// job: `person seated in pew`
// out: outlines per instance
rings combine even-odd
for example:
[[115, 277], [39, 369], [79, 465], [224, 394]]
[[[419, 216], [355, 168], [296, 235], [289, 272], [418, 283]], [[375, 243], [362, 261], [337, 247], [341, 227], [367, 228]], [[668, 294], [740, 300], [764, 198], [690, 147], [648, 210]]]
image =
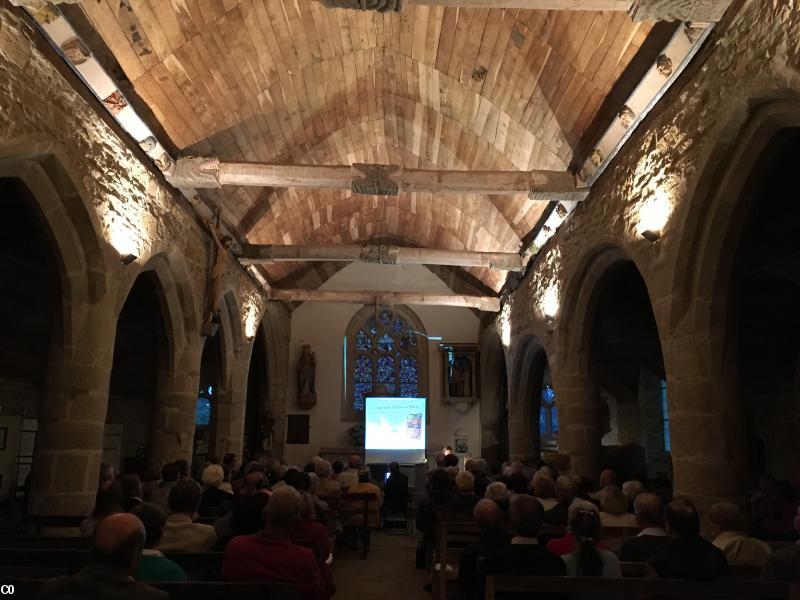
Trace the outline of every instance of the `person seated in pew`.
[[636, 537], [626, 539], [621, 546], [620, 553], [621, 560], [627, 562], [647, 562], [655, 551], [670, 540], [668, 535], [664, 528], [664, 514], [663, 503], [660, 497], [651, 493], [640, 493], [634, 501], [635, 516], [640, 530]]
[[81, 537], [88, 538], [92, 536], [99, 521], [108, 516], [114, 514], [124, 512], [122, 507], [123, 493], [119, 481], [114, 481], [105, 486], [101, 486], [97, 491], [95, 505], [90, 515], [82, 521], [79, 529]]
[[120, 477], [120, 484], [122, 488], [123, 494], [122, 506], [125, 512], [130, 512], [133, 507], [143, 503], [143, 489], [141, 480], [136, 474], [128, 474]]
[[[761, 572], [760, 579], [770, 581], [800, 581], [800, 540], [793, 545], [779, 549], [771, 553], [767, 559], [766, 563]], [[797, 509], [793, 525], [798, 535], [800, 536], [800, 509]]]
[[219, 509], [224, 505], [233, 501], [233, 494], [220, 489], [224, 479], [224, 472], [221, 465], [213, 464], [204, 468], [201, 473], [201, 480], [203, 487], [200, 506], [215, 509]]
[[600, 516], [602, 527], [618, 527], [637, 528], [637, 522], [635, 516], [628, 512], [628, 500], [617, 485], [609, 485], [604, 488], [604, 492], [601, 497], [601, 511]]
[[383, 501], [383, 491], [376, 485], [370, 481], [371, 475], [371, 470], [367, 466], [363, 466], [358, 469], [358, 483], [349, 486], [347, 493], [356, 494], [373, 494], [377, 497], [369, 502], [368, 511], [368, 524], [373, 527], [378, 527], [380, 524], [380, 512]]
[[550, 509], [545, 511], [543, 518], [543, 523], [551, 525], [562, 526], [566, 526], [568, 521], [568, 515], [569, 507], [575, 498], [577, 491], [577, 487], [574, 482], [570, 477], [561, 475], [556, 481], [555, 486], [556, 504]]
[[185, 572], [178, 564], [164, 556], [164, 554], [157, 548], [163, 537], [163, 530], [166, 520], [166, 513], [156, 504], [149, 502], [134, 506], [130, 512], [141, 520], [146, 530], [146, 539], [141, 559], [133, 576], [135, 580], [148, 582], [155, 581], [185, 581], [187, 577]]
[[427, 562], [430, 562], [436, 534], [437, 516], [437, 510], [446, 507], [452, 496], [447, 472], [443, 469], [435, 469], [429, 475], [427, 496], [419, 502], [416, 517], [416, 529], [423, 533], [423, 543], [426, 549]]
[[214, 549], [223, 550], [229, 541], [238, 535], [249, 535], [260, 531], [263, 527], [263, 511], [269, 498], [267, 494], [260, 492], [251, 486], [245, 486], [238, 491], [231, 511], [214, 522], [213, 526], [217, 534], [217, 543]]
[[389, 476], [384, 486], [384, 510], [399, 513], [404, 513], [408, 510], [409, 502], [409, 481], [407, 476], [400, 471], [400, 466], [398, 462], [394, 461], [389, 464]]
[[610, 551], [601, 547], [597, 541], [599, 537], [601, 525], [601, 518], [595, 509], [579, 509], [572, 512], [569, 523], [570, 529], [576, 540], [575, 548], [569, 553], [562, 556], [567, 575], [574, 577], [594, 577], [617, 578], [622, 577], [619, 559]]
[[315, 471], [319, 479], [316, 492], [317, 496], [324, 499], [339, 499], [341, 492], [341, 486], [333, 477], [331, 464], [327, 460], [321, 459], [315, 463]]
[[494, 501], [500, 508], [503, 514], [503, 521], [508, 522], [510, 518], [509, 513], [510, 493], [505, 483], [498, 481], [489, 484], [486, 489], [485, 498]]
[[577, 475], [572, 478], [577, 488], [576, 498], [592, 502], [599, 510], [600, 506], [600, 501], [594, 498], [594, 483], [589, 477]]
[[480, 498], [474, 494], [474, 476], [469, 471], [459, 471], [455, 478], [455, 494], [450, 500], [447, 505], [447, 513], [471, 515]]
[[[556, 555], [561, 556], [571, 553], [577, 546], [577, 538], [569, 525], [578, 511], [592, 511], [598, 514], [599, 519], [599, 511], [594, 503], [578, 498], [570, 505], [568, 513], [568, 531], [563, 537], [550, 540], [546, 545], [546, 549], [550, 552]], [[607, 546], [599, 541], [597, 545], [598, 549], [608, 550]]]
[[162, 481], [159, 487], [151, 491], [150, 496], [150, 501], [158, 505], [165, 511], [169, 511], [168, 498], [171, 491], [176, 485], [180, 475], [178, 466], [174, 463], [167, 463], [162, 467], [161, 474]]
[[462, 591], [467, 595], [472, 595], [477, 581], [477, 561], [479, 557], [484, 557], [496, 550], [508, 545], [511, 540], [511, 536], [503, 527], [503, 514], [497, 504], [488, 499], [482, 499], [476, 505], [473, 512], [473, 517], [480, 531], [478, 539], [463, 550], [459, 562], [457, 582]]
[[151, 493], [156, 489], [158, 489], [161, 483], [161, 468], [160, 463], [150, 461], [142, 477], [142, 499], [145, 501], [151, 501]]
[[293, 583], [297, 586], [300, 598], [304, 600], [325, 600], [325, 587], [317, 562], [311, 550], [294, 544], [290, 541], [293, 529], [299, 524], [301, 512], [301, 493], [286, 484], [273, 492], [264, 511], [264, 529], [257, 534], [237, 536], [228, 543], [223, 556], [222, 575], [226, 581], [257, 581]]
[[186, 479], [179, 481], [170, 493], [168, 500], [170, 513], [167, 518], [160, 547], [162, 551], [207, 552], [213, 549], [217, 541], [217, 536], [213, 526], [194, 522], [201, 495], [199, 485], [194, 480]]
[[[486, 554], [485, 562], [485, 574], [556, 576], [567, 576], [566, 562], [537, 544], [537, 536], [545, 510], [537, 499], [528, 495], [515, 495], [510, 502], [510, 516], [514, 534], [508, 545], [502, 546]], [[503, 594], [503, 598], [511, 598], [511, 595]], [[536, 598], [545, 598], [538, 594]], [[519, 595], [524, 598], [530, 595]]]
[[726, 576], [728, 568], [727, 561], [722, 551], [700, 535], [700, 519], [694, 504], [686, 497], [677, 497], [667, 505], [665, 513], [667, 530], [674, 538], [659, 548], [647, 561], [654, 574], [661, 578], [703, 581], [716, 581]]
[[358, 477], [358, 473], [361, 466], [361, 459], [359, 455], [353, 454], [348, 458], [348, 467], [338, 475], [337, 480], [342, 490], [343, 491], [347, 491], [349, 487], [357, 484], [359, 480]]
[[539, 501], [545, 511], [549, 510], [555, 506], [557, 502], [555, 496], [554, 483], [551, 475], [546, 472], [540, 471], [533, 478], [529, 487], [531, 495]]
[[605, 469], [600, 473], [599, 486], [599, 491], [590, 494], [592, 498], [602, 505], [603, 496], [606, 494], [610, 486], [618, 487], [617, 484], [618, 477], [616, 472], [612, 469]]
[[745, 524], [743, 515], [735, 504], [728, 502], [720, 502], [711, 506], [709, 513], [710, 530], [714, 538], [712, 543], [723, 552], [730, 566], [750, 566], [763, 567], [772, 551], [771, 547], [765, 542], [748, 536], [745, 532]]
[[623, 483], [622, 488], [622, 492], [628, 502], [628, 513], [635, 514], [634, 500], [644, 491], [644, 486], [639, 480], [630, 480]]
[[145, 542], [145, 527], [137, 517], [128, 513], [119, 513], [108, 516], [98, 523], [95, 529], [90, 548], [90, 563], [74, 575], [58, 577], [47, 581], [42, 584], [36, 596], [37, 600], [168, 600], [167, 593], [134, 580], [131, 576], [137, 569]]
[[329, 567], [333, 562], [333, 549], [327, 528], [316, 520], [317, 518], [313, 495], [308, 492], [299, 490], [301, 495], [301, 510], [299, 523], [294, 526], [290, 534], [290, 541], [296, 545], [311, 549], [314, 554], [316, 560], [325, 585], [325, 598], [330, 597], [334, 592], [333, 581]]

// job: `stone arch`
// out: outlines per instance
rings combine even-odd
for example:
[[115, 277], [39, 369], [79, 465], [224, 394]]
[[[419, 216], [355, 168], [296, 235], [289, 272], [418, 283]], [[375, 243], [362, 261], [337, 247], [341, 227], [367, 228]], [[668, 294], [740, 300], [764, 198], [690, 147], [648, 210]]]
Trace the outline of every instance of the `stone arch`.
[[539, 428], [534, 424], [538, 419], [538, 406], [534, 407], [537, 387], [540, 391], [543, 377], [548, 364], [548, 354], [542, 339], [532, 334], [525, 334], [520, 337], [511, 354], [512, 374], [509, 384], [509, 454], [536, 460], [540, 455]]
[[492, 465], [500, 465], [509, 455], [509, 380], [505, 349], [496, 325], [485, 328], [481, 336], [480, 360], [481, 376], [481, 404], [480, 408], [482, 456]]

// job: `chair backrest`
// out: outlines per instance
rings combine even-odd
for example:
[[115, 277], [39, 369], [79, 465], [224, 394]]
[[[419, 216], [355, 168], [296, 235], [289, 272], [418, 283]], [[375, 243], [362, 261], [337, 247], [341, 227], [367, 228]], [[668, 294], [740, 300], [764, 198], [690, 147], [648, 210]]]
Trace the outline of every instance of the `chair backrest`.
[[733, 600], [800, 599], [800, 586], [781, 582], [743, 581], [700, 582], [676, 580], [631, 578], [625, 579], [574, 577], [551, 577], [496, 575], [486, 575], [484, 600], [495, 600], [500, 593], [532, 594], [536, 593], [563, 594], [591, 597], [618, 595], [627, 598], [635, 597], [674, 598], [705, 600], [711, 598], [723, 598]]
[[341, 501], [338, 508], [338, 514], [344, 525], [365, 525], [369, 523], [370, 509], [370, 502], [377, 502], [377, 495], [373, 493], [343, 493], [341, 496]]

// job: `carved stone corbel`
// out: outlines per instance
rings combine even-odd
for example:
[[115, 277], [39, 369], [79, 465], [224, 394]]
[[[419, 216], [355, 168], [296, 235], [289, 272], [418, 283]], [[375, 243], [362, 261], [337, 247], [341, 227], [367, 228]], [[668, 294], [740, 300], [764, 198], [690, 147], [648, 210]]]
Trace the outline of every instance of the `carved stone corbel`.
[[400, 168], [396, 165], [370, 164], [357, 163], [352, 165], [353, 168], [364, 174], [364, 177], [354, 178], [351, 185], [351, 189], [354, 194], [386, 196], [394, 196], [399, 194], [399, 185], [389, 176]]
[[183, 157], [176, 160], [171, 172], [165, 174], [168, 181], [174, 186], [178, 188], [218, 188], [222, 187], [218, 177], [220, 166], [220, 162], [218, 158], [214, 157]]

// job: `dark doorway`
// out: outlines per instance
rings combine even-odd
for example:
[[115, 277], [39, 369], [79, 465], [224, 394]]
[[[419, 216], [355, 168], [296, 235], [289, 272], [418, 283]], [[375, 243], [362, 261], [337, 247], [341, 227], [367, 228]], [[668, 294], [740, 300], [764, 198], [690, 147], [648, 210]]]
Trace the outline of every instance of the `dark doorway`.
[[253, 345], [248, 375], [245, 417], [245, 448], [250, 456], [263, 453], [265, 449], [271, 448], [274, 437], [275, 424], [273, 415], [267, 413], [268, 405], [268, 388], [266, 342], [263, 327], [259, 327]]

